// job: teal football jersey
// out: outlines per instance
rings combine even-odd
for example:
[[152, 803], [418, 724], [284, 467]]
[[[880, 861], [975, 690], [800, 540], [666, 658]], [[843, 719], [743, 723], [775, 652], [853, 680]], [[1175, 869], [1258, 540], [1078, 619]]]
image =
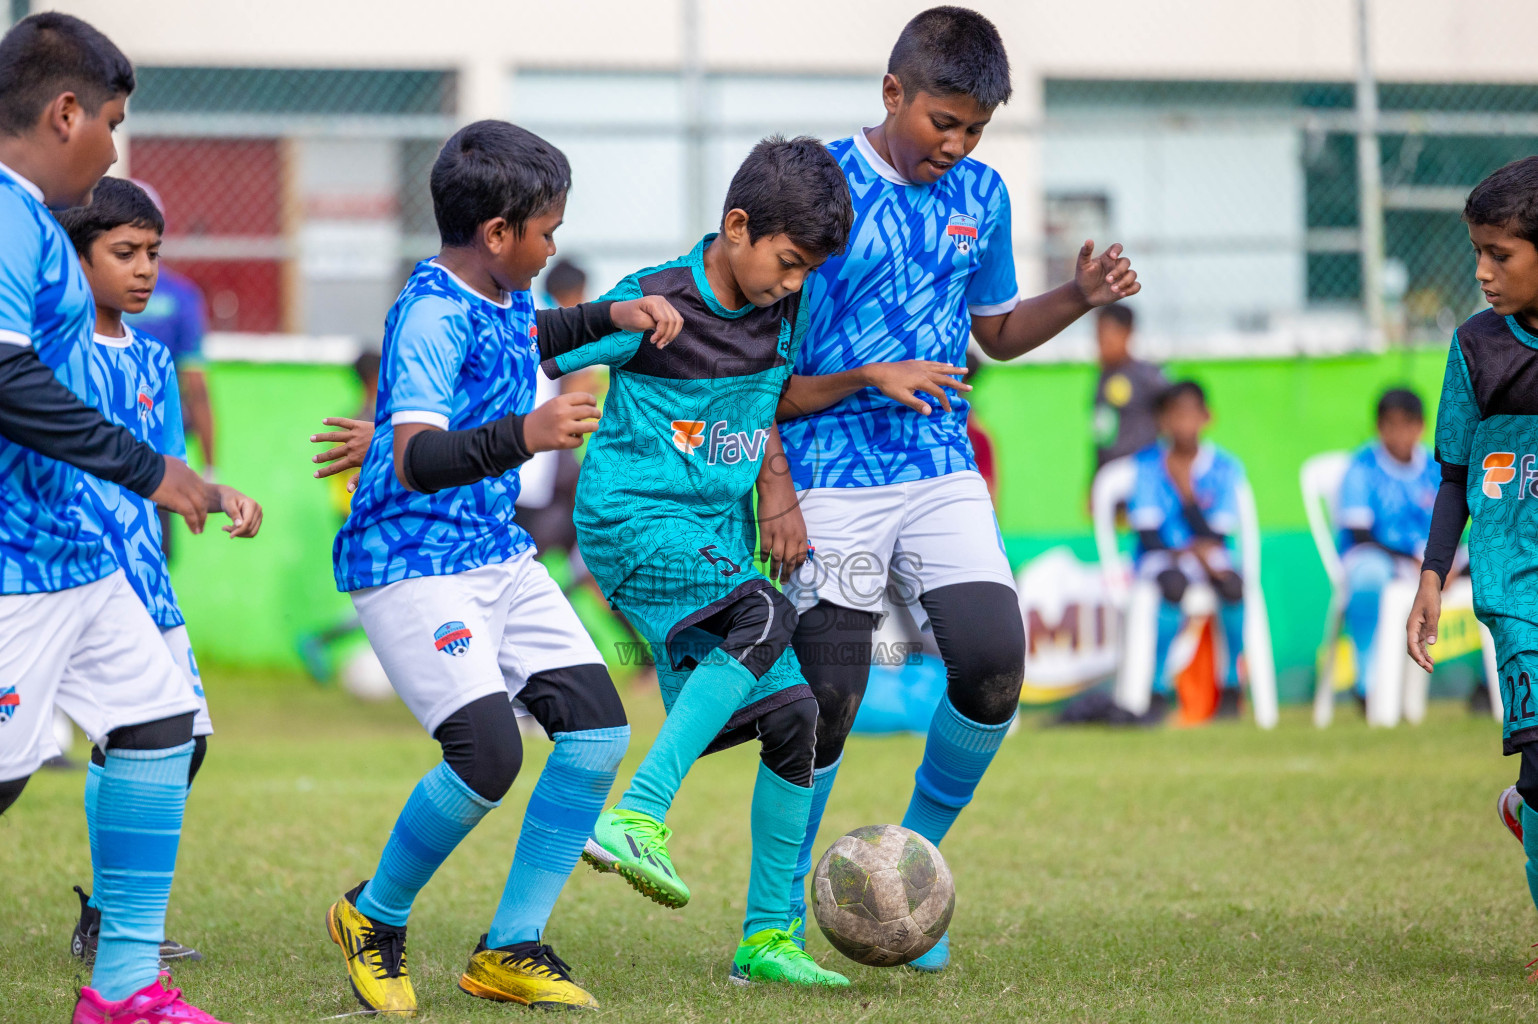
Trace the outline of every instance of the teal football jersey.
[[1514, 317], [1502, 317], [1489, 309], [1469, 319], [1457, 331], [1450, 349], [1438, 415], [1435, 449], [1446, 479], [1466, 477], [1466, 493], [1472, 521], [1469, 550], [1476, 613], [1495, 638], [1506, 710], [1503, 734], [1508, 754], [1521, 744], [1538, 740], [1538, 703], [1530, 689], [1538, 673], [1538, 339]]

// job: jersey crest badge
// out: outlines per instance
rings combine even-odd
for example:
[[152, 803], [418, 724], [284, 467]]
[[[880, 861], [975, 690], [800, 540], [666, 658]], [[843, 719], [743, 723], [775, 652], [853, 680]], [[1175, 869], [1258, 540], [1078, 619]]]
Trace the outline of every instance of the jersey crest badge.
[[968, 253], [978, 237], [978, 223], [976, 218], [961, 213], [953, 213], [949, 219], [946, 231], [947, 235], [952, 239], [958, 252], [963, 254]]
[[152, 414], [154, 402], [147, 385], [141, 384], [137, 390], [136, 406], [138, 414], [141, 420], [146, 419]]
[[448, 621], [438, 628], [434, 635], [436, 650], [459, 658], [468, 652], [472, 634], [462, 621]]
[[0, 725], [4, 724], [10, 720], [20, 706], [20, 698], [14, 685], [0, 690]]

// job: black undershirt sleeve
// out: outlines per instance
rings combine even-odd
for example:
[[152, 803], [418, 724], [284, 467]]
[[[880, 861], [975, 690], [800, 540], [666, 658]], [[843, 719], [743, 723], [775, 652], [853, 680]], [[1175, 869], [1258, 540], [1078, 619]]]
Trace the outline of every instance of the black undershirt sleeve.
[[159, 487], [165, 472], [164, 458], [150, 446], [136, 439], [127, 430], [112, 423], [60, 383], [32, 346], [0, 344], [0, 436], [48, 457], [64, 462], [102, 479], [117, 483], [146, 499]]
[[1436, 498], [1421, 571], [1435, 571], [1444, 586], [1453, 563], [1469, 514], [1466, 490], [1468, 466], [1442, 463], [1442, 480]]
[[1194, 536], [1199, 539], [1216, 540], [1222, 540], [1224, 536], [1213, 529], [1207, 521], [1203, 512], [1195, 501], [1182, 502], [1182, 513]]
[[523, 415], [510, 415], [475, 428], [455, 431], [425, 430], [413, 435], [408, 442], [402, 461], [403, 475], [408, 486], [421, 493], [433, 493], [451, 487], [462, 486], [505, 473], [531, 458], [523, 437]]
[[610, 315], [613, 300], [587, 303], [565, 308], [536, 310], [537, 339], [542, 362], [614, 333], [616, 329]]
[[1167, 549], [1158, 530], [1139, 530], [1137, 534], [1140, 546], [1145, 552], [1157, 551]]
[[1346, 550], [1365, 545], [1373, 546], [1393, 556], [1413, 560], [1415, 556], [1411, 553], [1390, 547], [1374, 537], [1370, 529], [1360, 528], [1352, 528], [1347, 531], [1347, 538], [1348, 542]]

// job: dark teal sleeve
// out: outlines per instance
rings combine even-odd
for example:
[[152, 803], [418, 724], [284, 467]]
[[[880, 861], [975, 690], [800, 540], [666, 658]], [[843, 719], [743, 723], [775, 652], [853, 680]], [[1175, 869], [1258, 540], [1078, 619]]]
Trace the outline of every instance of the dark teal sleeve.
[[1469, 374], [1456, 334], [1450, 347], [1438, 409], [1435, 440], [1436, 457], [1440, 464], [1468, 467], [1473, 439], [1480, 417]]
[[[619, 366], [629, 362], [635, 355], [644, 336], [641, 332], [620, 331], [575, 348], [543, 361], [542, 367], [548, 376], [556, 378], [583, 368], [599, 365]], [[637, 279], [633, 275], [624, 279], [602, 296], [599, 301], [624, 301], [643, 297]]]

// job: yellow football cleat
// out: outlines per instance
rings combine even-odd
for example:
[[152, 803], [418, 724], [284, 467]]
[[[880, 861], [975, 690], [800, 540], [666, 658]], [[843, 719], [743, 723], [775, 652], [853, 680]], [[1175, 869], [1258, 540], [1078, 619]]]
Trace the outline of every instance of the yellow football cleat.
[[594, 997], [571, 980], [569, 966], [556, 955], [550, 946], [533, 942], [520, 942], [498, 948], [486, 948], [486, 936], [482, 935], [458, 986], [468, 994], [495, 1001], [517, 1003], [540, 1008], [576, 1008], [597, 1009], [598, 1003]]
[[343, 950], [350, 983], [356, 998], [369, 1011], [401, 1015], [415, 1015], [417, 1000], [408, 974], [405, 951], [406, 929], [376, 921], [361, 912], [355, 903], [365, 884], [365, 880], [335, 903], [327, 912], [327, 929], [332, 940]]

